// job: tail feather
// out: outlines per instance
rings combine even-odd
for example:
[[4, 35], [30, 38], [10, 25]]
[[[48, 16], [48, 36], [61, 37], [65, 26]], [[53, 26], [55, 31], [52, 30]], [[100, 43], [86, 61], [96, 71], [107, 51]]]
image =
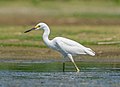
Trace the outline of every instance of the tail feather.
[[88, 47], [85, 51], [86, 53], [92, 56], [95, 56], [95, 52], [89, 48]]

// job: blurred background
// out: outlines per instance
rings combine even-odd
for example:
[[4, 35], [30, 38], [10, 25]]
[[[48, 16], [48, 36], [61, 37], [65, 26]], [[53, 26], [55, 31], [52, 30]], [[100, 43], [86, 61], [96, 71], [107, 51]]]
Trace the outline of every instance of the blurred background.
[[0, 0], [0, 56], [1, 59], [9, 58], [13, 59], [20, 58], [43, 58], [48, 57], [48, 55], [45, 55], [47, 52], [51, 58], [56, 57], [58, 58], [58, 54], [53, 52], [53, 51], [48, 49], [44, 44], [42, 40], [42, 32], [34, 31], [27, 34], [22, 33], [24, 32], [24, 31], [31, 28], [40, 22], [44, 22], [48, 24], [50, 27], [52, 32], [50, 36], [51, 39], [57, 36], [61, 36], [73, 39], [73, 40], [77, 41], [82, 44], [91, 48], [96, 51], [96, 57], [94, 58], [99, 58], [103, 57], [108, 58], [117, 58], [114, 60], [118, 61], [120, 54], [120, 38], [119, 40], [120, 34], [120, 0]]
[[119, 21], [120, 15], [120, 0], [0, 0], [0, 24], [3, 25], [29, 25], [37, 23], [41, 21], [46, 22], [49, 24], [59, 25], [61, 24], [65, 25], [66, 24], [70, 24], [74, 25], [75, 24], [79, 25], [82, 24], [87, 25], [85, 24], [100, 25], [119, 25], [120, 23], [120, 19]]

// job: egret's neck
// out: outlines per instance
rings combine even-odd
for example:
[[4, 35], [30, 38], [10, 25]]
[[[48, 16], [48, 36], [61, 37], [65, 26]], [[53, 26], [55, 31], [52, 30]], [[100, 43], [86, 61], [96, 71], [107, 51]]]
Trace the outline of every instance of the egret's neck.
[[49, 37], [50, 31], [49, 27], [48, 26], [42, 29], [44, 30], [43, 37], [44, 42], [48, 47], [50, 45], [50, 41], [48, 37]]

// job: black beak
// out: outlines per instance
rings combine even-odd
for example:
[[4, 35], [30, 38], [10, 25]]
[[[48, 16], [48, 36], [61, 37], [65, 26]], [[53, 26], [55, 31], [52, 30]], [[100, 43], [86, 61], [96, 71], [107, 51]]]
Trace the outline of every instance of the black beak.
[[25, 33], [29, 32], [36, 29], [37, 28], [33, 28], [31, 29], [30, 29], [24, 32]]

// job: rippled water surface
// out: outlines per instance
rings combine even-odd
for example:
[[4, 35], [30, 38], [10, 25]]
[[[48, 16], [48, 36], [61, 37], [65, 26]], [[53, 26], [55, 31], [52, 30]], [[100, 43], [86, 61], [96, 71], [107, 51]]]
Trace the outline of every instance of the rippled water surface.
[[113, 64], [93, 63], [95, 64], [91, 63], [77, 63], [77, 64], [81, 70], [78, 74], [77, 72], [76, 74], [74, 66], [73, 68], [71, 64], [72, 69], [67, 69], [70, 65], [68, 62], [68, 66], [66, 63], [66, 72], [62, 72], [62, 68], [63, 68], [61, 63], [2, 63], [1, 61], [0, 66], [0, 87], [120, 87], [120, 72], [119, 63], [117, 64]]
[[49, 72], [51, 73], [47, 72], [26, 72], [10, 71], [0, 71], [0, 87], [120, 87], [120, 72], [118, 71], [88, 71], [76, 73], [77, 72]]

